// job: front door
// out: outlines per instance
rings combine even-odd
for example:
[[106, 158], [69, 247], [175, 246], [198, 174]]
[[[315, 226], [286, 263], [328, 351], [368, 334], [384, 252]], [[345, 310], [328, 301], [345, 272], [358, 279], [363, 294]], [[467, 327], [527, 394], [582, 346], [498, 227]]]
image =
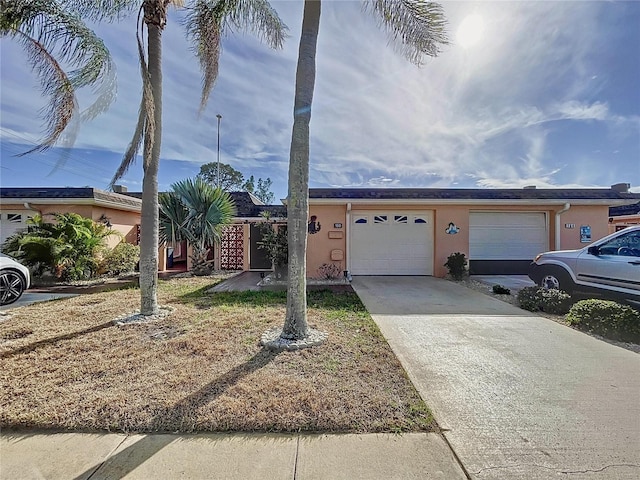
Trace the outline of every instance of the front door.
[[259, 224], [252, 224], [250, 227], [250, 269], [254, 270], [269, 270], [273, 268], [270, 260], [267, 255], [267, 250], [260, 248], [259, 244], [262, 240], [262, 231]]

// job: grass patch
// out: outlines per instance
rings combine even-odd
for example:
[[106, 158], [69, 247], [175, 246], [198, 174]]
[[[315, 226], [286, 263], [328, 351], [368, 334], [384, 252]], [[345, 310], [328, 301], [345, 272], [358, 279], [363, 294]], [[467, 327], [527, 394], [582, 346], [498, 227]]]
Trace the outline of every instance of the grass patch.
[[12, 310], [10, 318], [0, 324], [0, 427], [141, 432], [261, 431], [266, 432], [386, 432], [429, 431], [437, 428], [430, 413], [356, 294], [313, 291], [308, 294], [308, 319], [310, 326], [329, 333], [329, 340], [320, 347], [276, 354], [262, 349], [257, 342], [266, 329], [283, 325], [287, 297], [281, 292], [206, 293], [216, 282], [210, 276], [159, 281], [159, 304], [174, 306], [173, 314], [158, 322], [117, 327], [110, 321], [139, 307], [138, 288], [92, 294]]

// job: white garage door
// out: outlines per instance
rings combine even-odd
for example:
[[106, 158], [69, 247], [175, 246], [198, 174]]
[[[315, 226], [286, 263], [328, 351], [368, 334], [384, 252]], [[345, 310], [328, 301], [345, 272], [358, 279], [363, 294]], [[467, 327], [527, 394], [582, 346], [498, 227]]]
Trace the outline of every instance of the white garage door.
[[529, 260], [534, 258], [537, 254], [548, 250], [548, 240], [546, 216], [544, 212], [471, 212], [470, 217], [469, 242], [469, 257], [474, 260]]
[[429, 211], [420, 212], [388, 211], [354, 211], [351, 216], [350, 235], [350, 272], [355, 275], [433, 275], [433, 213]]
[[26, 228], [27, 224], [26, 222], [28, 217], [32, 216], [32, 212], [28, 214], [24, 211], [4, 211], [0, 213], [0, 243], [4, 243], [6, 239], [15, 233]]

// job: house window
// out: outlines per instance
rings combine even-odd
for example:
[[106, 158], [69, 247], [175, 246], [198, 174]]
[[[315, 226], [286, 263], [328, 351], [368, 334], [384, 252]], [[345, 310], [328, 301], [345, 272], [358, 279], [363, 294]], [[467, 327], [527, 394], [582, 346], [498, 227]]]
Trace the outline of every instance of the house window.
[[11, 223], [22, 223], [22, 215], [20, 214], [14, 214], [11, 213], [7, 214], [7, 220]]
[[406, 224], [407, 222], [407, 216], [405, 215], [395, 215], [394, 218], [395, 223], [399, 223]]
[[368, 223], [367, 217], [366, 216], [364, 217], [356, 217], [354, 221], [355, 224], [364, 224]]
[[420, 217], [416, 216], [415, 218], [414, 216], [414, 223], [417, 224], [426, 224], [427, 222], [425, 218], [424, 217]]
[[374, 218], [374, 223], [380, 224], [382, 223], [386, 223], [388, 222], [388, 218], [387, 215], [375, 215]]

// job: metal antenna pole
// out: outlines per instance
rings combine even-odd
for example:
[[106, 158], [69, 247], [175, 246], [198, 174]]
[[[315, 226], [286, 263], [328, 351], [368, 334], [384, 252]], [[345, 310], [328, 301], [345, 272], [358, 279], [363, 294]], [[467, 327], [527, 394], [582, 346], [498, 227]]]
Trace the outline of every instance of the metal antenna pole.
[[220, 124], [222, 116], [221, 114], [216, 114], [217, 120], [217, 181], [216, 183], [218, 188], [220, 188]]

